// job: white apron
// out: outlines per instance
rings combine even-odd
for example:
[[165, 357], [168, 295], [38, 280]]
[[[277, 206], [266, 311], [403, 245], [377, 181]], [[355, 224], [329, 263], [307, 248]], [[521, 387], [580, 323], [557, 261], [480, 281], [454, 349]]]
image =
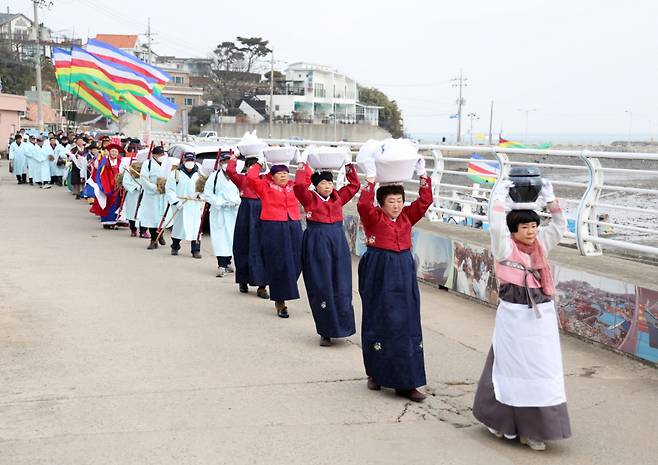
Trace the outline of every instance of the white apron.
[[516, 407], [544, 407], [562, 404], [566, 401], [560, 343], [556, 311], [552, 301], [536, 305], [542, 317], [538, 319], [533, 309], [523, 304], [517, 304], [501, 301], [497, 310], [493, 339], [494, 360], [492, 376], [496, 400], [504, 404]]

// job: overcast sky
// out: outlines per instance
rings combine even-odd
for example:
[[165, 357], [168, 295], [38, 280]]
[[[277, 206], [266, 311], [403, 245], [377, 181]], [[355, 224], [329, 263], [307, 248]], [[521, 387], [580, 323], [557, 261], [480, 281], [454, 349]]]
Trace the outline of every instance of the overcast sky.
[[[150, 16], [153, 31], [158, 33], [154, 50], [162, 54], [205, 57], [222, 41], [234, 40], [236, 36], [259, 36], [269, 40], [277, 58], [286, 62], [305, 61], [333, 66], [364, 84], [379, 87], [402, 106], [407, 131], [425, 133], [454, 131], [457, 123], [448, 117], [455, 112], [456, 89], [449, 83], [462, 70], [467, 80], [465, 113], [475, 112], [479, 116], [473, 132], [487, 132], [490, 100], [495, 100], [494, 132], [519, 133], [525, 132], [525, 113], [519, 109], [537, 109], [529, 114], [529, 133], [628, 133], [630, 109], [633, 133], [658, 132], [658, 37], [656, 25], [658, 2], [634, 0], [459, 0], [447, 2], [433, 0], [373, 1], [339, 0], [327, 1], [259, 0], [228, 2], [189, 0], [54, 0], [51, 10], [41, 10], [44, 23], [53, 30], [73, 29], [78, 37], [101, 33], [144, 33]], [[32, 16], [31, 1], [13, 0], [0, 5]]]

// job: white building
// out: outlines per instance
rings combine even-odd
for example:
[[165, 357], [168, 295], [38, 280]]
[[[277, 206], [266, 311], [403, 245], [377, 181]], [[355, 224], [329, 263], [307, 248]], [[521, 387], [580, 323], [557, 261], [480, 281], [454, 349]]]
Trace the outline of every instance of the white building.
[[[378, 112], [380, 107], [362, 104], [358, 100], [358, 86], [356, 81], [348, 76], [330, 67], [308, 63], [299, 63], [290, 64], [285, 71], [285, 82], [278, 81], [272, 100], [274, 121], [292, 121], [314, 123], [328, 123], [336, 121], [345, 124], [361, 124], [378, 125]], [[270, 94], [258, 94], [257, 98], [266, 102], [269, 109]]]

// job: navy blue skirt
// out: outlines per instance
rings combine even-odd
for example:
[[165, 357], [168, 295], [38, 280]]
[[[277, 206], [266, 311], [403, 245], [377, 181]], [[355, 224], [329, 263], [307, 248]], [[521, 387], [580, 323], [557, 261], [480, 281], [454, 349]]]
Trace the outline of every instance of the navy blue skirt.
[[366, 373], [373, 378], [375, 382], [383, 386], [396, 389], [412, 389], [426, 384], [420, 311], [420, 299], [414, 260], [410, 251], [397, 252], [369, 247], [359, 262], [359, 291], [362, 301], [363, 314], [362, 319], [362, 348]]
[[297, 284], [298, 279], [301, 273], [301, 249], [302, 229], [299, 221], [260, 221], [261, 246], [269, 288], [270, 299], [274, 301], [283, 301], [296, 299], [300, 298]]
[[321, 336], [338, 338], [350, 336], [355, 333], [355, 323], [352, 302], [351, 255], [341, 222], [331, 223], [332, 224], [307, 221], [307, 228], [304, 232], [302, 243], [302, 269], [304, 281], [317, 332]]
[[267, 285], [267, 280], [265, 268], [261, 252], [260, 233], [260, 221], [261, 203], [260, 199], [242, 198], [237, 215], [234, 233], [233, 253], [235, 266], [235, 282], [241, 284], [248, 284], [254, 286], [263, 286]]

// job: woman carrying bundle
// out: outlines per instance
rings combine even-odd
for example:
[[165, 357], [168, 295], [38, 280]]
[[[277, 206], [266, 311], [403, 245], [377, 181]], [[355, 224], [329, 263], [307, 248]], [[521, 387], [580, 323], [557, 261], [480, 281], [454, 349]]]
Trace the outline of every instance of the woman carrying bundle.
[[294, 182], [289, 179], [289, 168], [283, 164], [272, 164], [269, 174], [261, 178], [259, 174], [264, 163], [264, 156], [262, 152], [257, 162], [250, 167], [247, 174], [247, 180], [252, 189], [256, 192], [261, 200], [260, 229], [260, 234], [263, 259], [270, 289], [270, 300], [274, 301], [277, 314], [280, 318], [288, 318], [289, 314], [285, 301], [300, 298], [297, 286], [297, 281], [301, 272], [301, 239], [302, 235], [299, 206], [293, 190]]
[[[303, 234], [302, 247], [302, 270], [308, 297], [321, 346], [331, 346], [331, 338], [340, 338], [349, 336], [355, 333], [354, 313], [352, 303], [352, 292], [351, 253], [343, 229], [343, 206], [355, 196], [360, 187], [359, 180], [349, 152], [344, 154], [347, 162], [346, 169], [348, 184], [337, 191], [334, 186], [332, 171], [319, 171], [314, 173], [308, 164], [304, 162], [300, 163], [295, 178], [294, 192], [305, 211], [307, 227]], [[313, 184], [313, 190], [309, 190], [309, 185]]]
[[218, 262], [217, 277], [222, 277], [227, 273], [232, 273], [234, 269], [231, 264], [233, 244], [233, 239], [238, 209], [240, 202], [239, 190], [230, 180], [225, 170], [230, 158], [229, 153], [224, 152], [219, 155], [219, 169], [214, 171], [206, 180], [202, 197], [210, 206], [209, 218], [210, 230], [213, 250]]
[[426, 384], [420, 311], [420, 299], [414, 260], [410, 250], [412, 243], [412, 226], [421, 220], [433, 201], [430, 178], [425, 175], [424, 161], [421, 157], [416, 166], [416, 171], [420, 178], [419, 197], [408, 206], [404, 206], [405, 196], [403, 184], [384, 185], [378, 188], [376, 194], [378, 208], [373, 205], [375, 195], [374, 172], [367, 172], [367, 185], [362, 192], [357, 206], [366, 238], [367, 250], [359, 262], [359, 291], [362, 302], [362, 348], [369, 389], [380, 390], [382, 386], [395, 389], [397, 394], [416, 402], [424, 401], [425, 395], [416, 388]]
[[[569, 438], [571, 433], [566, 401], [557, 317], [553, 299], [555, 288], [547, 253], [558, 244], [566, 230], [566, 220], [549, 182], [544, 180], [540, 194], [552, 214], [552, 223], [539, 228], [540, 218], [534, 210], [513, 210], [505, 215], [505, 207], [510, 189], [514, 184], [508, 180], [501, 180], [491, 194], [492, 208], [490, 229], [495, 270], [499, 283], [499, 300], [492, 342], [474, 399], [473, 413], [495, 436], [510, 439], [520, 436], [520, 442], [535, 450], [545, 450], [545, 441]], [[512, 204], [512, 209], [520, 206]]]

